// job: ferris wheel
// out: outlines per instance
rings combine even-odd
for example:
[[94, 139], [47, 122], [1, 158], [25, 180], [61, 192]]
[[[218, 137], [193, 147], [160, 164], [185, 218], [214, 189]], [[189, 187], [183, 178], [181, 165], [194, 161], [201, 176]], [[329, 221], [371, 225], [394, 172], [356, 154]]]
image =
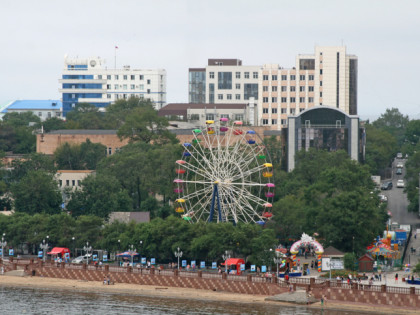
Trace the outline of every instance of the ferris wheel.
[[174, 192], [178, 194], [175, 205], [175, 211], [181, 215], [184, 219], [191, 222], [203, 221], [231, 222], [235, 224], [241, 222], [263, 224], [272, 217], [271, 208], [274, 195], [274, 185], [271, 181], [273, 175], [272, 166], [264, 145], [254, 130], [245, 127], [241, 121], [229, 122], [228, 118], [221, 118], [220, 121], [207, 120], [205, 126], [192, 130], [193, 137], [191, 142], [187, 142], [182, 144], [184, 150], [182, 159], [176, 161], [177, 166], [176, 171], [177, 177], [174, 181]]

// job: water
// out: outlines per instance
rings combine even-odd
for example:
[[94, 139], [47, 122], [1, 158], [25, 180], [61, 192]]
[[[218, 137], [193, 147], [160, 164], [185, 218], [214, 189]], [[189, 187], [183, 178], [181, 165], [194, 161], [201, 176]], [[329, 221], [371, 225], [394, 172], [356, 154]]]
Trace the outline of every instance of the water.
[[251, 304], [247, 305], [227, 302], [214, 302], [165, 298], [155, 298], [131, 295], [101, 293], [99, 294], [93, 293], [40, 289], [4, 287], [0, 287], [0, 314], [7, 314], [92, 314], [140, 314], [145, 315], [154, 314], [215, 314], [220, 315], [241, 314], [270, 314], [293, 315], [354, 315], [354, 312], [327, 310], [309, 309], [304, 306], [292, 306]]

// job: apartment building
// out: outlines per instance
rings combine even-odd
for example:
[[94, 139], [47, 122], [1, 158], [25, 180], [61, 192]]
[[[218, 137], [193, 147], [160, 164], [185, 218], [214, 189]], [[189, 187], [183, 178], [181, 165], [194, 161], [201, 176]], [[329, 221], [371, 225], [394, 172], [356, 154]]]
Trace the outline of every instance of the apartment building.
[[111, 69], [105, 66], [105, 61], [99, 57], [95, 57], [83, 59], [75, 58], [70, 58], [66, 56], [64, 62], [64, 68], [62, 74], [62, 78], [58, 80], [61, 85], [59, 91], [62, 97], [63, 109], [64, 116], [75, 107], [79, 103], [89, 103], [101, 108], [105, 107], [119, 99], [126, 99], [132, 96], [149, 99], [153, 102], [157, 110], [166, 105], [166, 71], [162, 69], [149, 70], [145, 69], [131, 69], [128, 65], [120, 69]]
[[287, 118], [315, 106], [328, 106], [340, 109], [350, 115], [357, 115], [357, 76], [358, 60], [356, 56], [347, 54], [345, 46], [333, 47], [326, 47], [316, 46], [314, 54], [296, 56], [296, 66], [291, 68], [284, 68], [276, 64], [265, 64], [261, 66], [243, 66], [240, 59], [209, 59], [206, 68], [189, 68], [189, 103], [243, 103], [248, 101], [251, 96], [255, 98], [257, 117], [254, 125], [267, 126], [278, 131], [287, 126]]

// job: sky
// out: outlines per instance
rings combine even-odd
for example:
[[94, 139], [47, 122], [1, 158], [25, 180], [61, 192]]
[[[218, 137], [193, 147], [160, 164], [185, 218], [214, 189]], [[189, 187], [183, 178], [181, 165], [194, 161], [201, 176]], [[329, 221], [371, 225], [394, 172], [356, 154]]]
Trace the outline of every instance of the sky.
[[328, 1], [298, 0], [147, 0], [74, 0], [70, 1], [38, 0], [0, 0], [0, 104], [17, 99], [59, 99], [59, 80], [64, 64], [64, 56], [85, 58], [99, 56], [107, 61], [109, 68], [114, 66], [114, 47], [118, 45], [117, 56], [117, 68], [127, 64], [136, 69], [165, 69], [167, 73], [167, 103], [188, 102], [188, 68], [206, 67], [208, 58], [240, 58], [244, 65], [260, 65], [271, 63], [287, 68], [295, 67], [295, 57], [299, 54], [314, 54], [314, 46], [347, 46], [347, 53], [358, 55], [358, 114], [363, 118], [376, 119], [388, 108], [398, 108], [401, 113], [420, 120], [420, 98], [416, 96], [419, 88], [420, 62], [415, 62], [420, 56], [420, 1], [414, 0], [399, 1], [377, 0]]

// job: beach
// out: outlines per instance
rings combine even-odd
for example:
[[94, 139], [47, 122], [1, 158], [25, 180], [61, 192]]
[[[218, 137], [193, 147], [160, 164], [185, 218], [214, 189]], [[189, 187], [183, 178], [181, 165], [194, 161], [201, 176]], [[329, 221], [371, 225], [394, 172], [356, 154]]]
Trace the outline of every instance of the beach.
[[[0, 286], [13, 287], [34, 288], [56, 290], [66, 290], [99, 294], [102, 292], [109, 294], [129, 295], [166, 298], [183, 299], [205, 301], [212, 301], [227, 302], [241, 304], [256, 304], [293, 306], [294, 304], [264, 300], [268, 296], [258, 295], [238, 294], [186, 288], [182, 288], [153, 286], [119, 283], [112, 285], [105, 285], [100, 281], [90, 281], [72, 280], [55, 278], [20, 276], [12, 276], [4, 275], [0, 277]], [[420, 314], [420, 310], [401, 309], [387, 306], [374, 305], [370, 305], [359, 303], [353, 303], [337, 301], [329, 301], [322, 307], [320, 302], [315, 303], [307, 306], [308, 308], [337, 310], [340, 311], [350, 311], [377, 314]]]

